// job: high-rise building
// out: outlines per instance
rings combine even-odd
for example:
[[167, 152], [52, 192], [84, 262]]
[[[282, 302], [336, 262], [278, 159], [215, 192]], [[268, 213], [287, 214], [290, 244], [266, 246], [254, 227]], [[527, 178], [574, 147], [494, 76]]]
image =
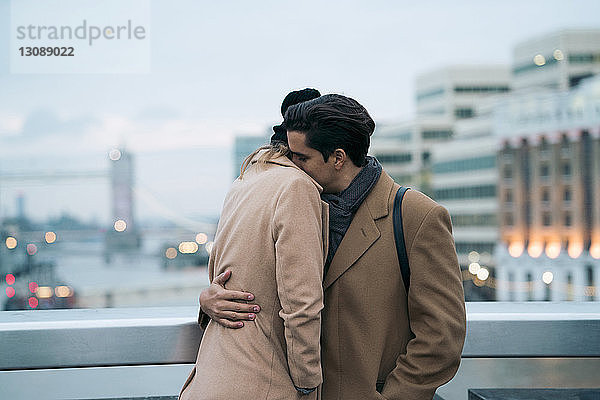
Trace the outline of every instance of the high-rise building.
[[510, 69], [503, 65], [462, 65], [446, 67], [420, 75], [416, 81], [416, 94], [417, 116], [438, 116], [443, 117], [452, 122], [459, 120], [476, 116], [476, 106], [482, 99], [498, 93], [505, 93], [510, 91]]
[[600, 176], [600, 76], [586, 80], [569, 92], [551, 92], [530, 91], [512, 95], [502, 100], [496, 107], [494, 130], [501, 146], [498, 157], [499, 177], [498, 186], [500, 239], [501, 243], [497, 249], [498, 275], [497, 292], [498, 300], [591, 300], [598, 297], [593, 288], [600, 275]]
[[429, 167], [428, 169], [431, 147], [436, 143], [449, 140], [453, 137], [452, 125], [446, 118], [435, 117], [423, 117], [410, 121], [378, 127], [373, 137], [370, 153], [376, 157], [395, 181], [403, 185], [418, 189], [430, 195], [431, 190], [431, 175]]
[[600, 73], [600, 29], [570, 29], [555, 32], [535, 38], [530, 39], [518, 44], [513, 51], [512, 85], [514, 89], [533, 88], [547, 88], [557, 90], [567, 90], [578, 84], [582, 79]]
[[432, 175], [433, 197], [449, 211], [453, 225], [453, 231], [458, 258], [465, 280], [465, 295], [470, 301], [491, 300], [495, 298], [494, 289], [488, 284], [494, 280], [496, 263], [493, 254], [499, 237], [497, 217], [498, 210], [497, 191], [498, 174], [497, 165], [497, 140], [493, 135], [493, 121], [492, 114], [494, 105], [498, 98], [507, 94], [499, 94], [480, 101], [475, 107], [477, 117], [458, 121], [454, 125], [454, 137], [452, 141], [436, 145], [432, 148]]
[[506, 66], [491, 65], [473, 66], [462, 65], [442, 68], [419, 76], [416, 83], [417, 116], [413, 120], [389, 125], [378, 128], [373, 137], [371, 151], [380, 161], [388, 173], [398, 182], [404, 185], [416, 188], [433, 197], [435, 196], [432, 180], [433, 175], [431, 154], [436, 145], [450, 143], [455, 137], [457, 124], [478, 117], [479, 104], [486, 100], [510, 91], [510, 69]]

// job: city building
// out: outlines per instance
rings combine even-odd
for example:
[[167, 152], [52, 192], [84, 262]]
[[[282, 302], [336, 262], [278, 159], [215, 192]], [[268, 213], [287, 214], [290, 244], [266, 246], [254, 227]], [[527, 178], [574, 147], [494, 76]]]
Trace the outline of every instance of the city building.
[[433, 144], [448, 140], [453, 136], [452, 125], [445, 117], [427, 116], [410, 121], [378, 127], [373, 137], [370, 152], [381, 162], [387, 173], [391, 175], [394, 180], [400, 184], [418, 189], [431, 195], [431, 174], [428, 167], [431, 148]]
[[512, 87], [517, 90], [527, 88], [547, 88], [556, 90], [567, 90], [577, 85], [582, 79], [600, 73], [600, 29], [570, 29], [555, 32], [539, 37], [527, 40], [515, 46], [513, 54]]
[[478, 104], [499, 94], [510, 92], [510, 69], [505, 66], [492, 65], [472, 66], [463, 65], [442, 68], [419, 76], [416, 82], [416, 93], [417, 115], [413, 120], [378, 127], [373, 137], [371, 151], [379, 160], [387, 171], [397, 182], [420, 190], [434, 198], [432, 186], [431, 154], [435, 145], [450, 143], [455, 137], [455, 127], [458, 122], [477, 117]]
[[268, 143], [271, 135], [274, 134], [269, 130], [263, 135], [247, 136], [236, 136], [234, 141], [233, 164], [233, 177], [234, 179], [238, 177], [240, 173], [241, 166], [245, 158], [255, 150], [260, 147]]
[[498, 175], [497, 164], [497, 140], [493, 135], [493, 121], [492, 114], [497, 98], [506, 94], [497, 94], [478, 103], [475, 107], [477, 117], [457, 121], [454, 125], [455, 136], [452, 141], [436, 145], [432, 149], [432, 179], [433, 197], [449, 211], [453, 225], [453, 231], [458, 258], [465, 281], [465, 294], [470, 301], [493, 300], [495, 295], [493, 286], [496, 263], [493, 257], [495, 247], [499, 239], [497, 215], [498, 211], [497, 190]]
[[600, 275], [600, 185], [600, 75], [586, 80], [568, 92], [532, 90], [511, 95], [500, 101], [495, 108], [494, 131], [500, 146], [498, 157], [499, 178], [498, 185], [500, 242], [496, 250], [497, 267], [497, 300], [598, 300], [598, 294], [593, 291]]
[[416, 98], [417, 116], [441, 116], [452, 122], [459, 120], [476, 116], [476, 105], [483, 99], [495, 94], [510, 92], [511, 69], [503, 65], [460, 65], [442, 68], [418, 76], [416, 80]]

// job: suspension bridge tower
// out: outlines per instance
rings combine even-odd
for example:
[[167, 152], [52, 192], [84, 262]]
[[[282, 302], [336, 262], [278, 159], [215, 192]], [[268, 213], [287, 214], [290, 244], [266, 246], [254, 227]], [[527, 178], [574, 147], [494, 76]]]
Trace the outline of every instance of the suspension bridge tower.
[[134, 158], [132, 154], [123, 149], [114, 149], [109, 152], [110, 164], [110, 179], [112, 191], [112, 224], [107, 231], [106, 238], [106, 252], [108, 260], [111, 254], [117, 252], [126, 252], [140, 248], [141, 244], [141, 236], [134, 221], [134, 203], [133, 198], [134, 176]]

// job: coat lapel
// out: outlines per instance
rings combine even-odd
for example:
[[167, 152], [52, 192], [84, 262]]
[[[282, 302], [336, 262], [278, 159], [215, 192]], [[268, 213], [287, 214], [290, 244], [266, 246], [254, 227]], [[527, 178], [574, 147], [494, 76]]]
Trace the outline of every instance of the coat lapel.
[[380, 233], [369, 211], [368, 207], [361, 206], [357, 211], [343, 239], [334, 256], [324, 281], [324, 286], [325, 290], [329, 286], [362, 256], [367, 249], [380, 237]]
[[381, 176], [371, 192], [357, 211], [342, 241], [335, 254], [324, 280], [324, 289], [327, 289], [334, 282], [359, 259], [380, 236], [381, 234], [374, 221], [389, 214], [388, 205], [394, 182], [383, 170]]

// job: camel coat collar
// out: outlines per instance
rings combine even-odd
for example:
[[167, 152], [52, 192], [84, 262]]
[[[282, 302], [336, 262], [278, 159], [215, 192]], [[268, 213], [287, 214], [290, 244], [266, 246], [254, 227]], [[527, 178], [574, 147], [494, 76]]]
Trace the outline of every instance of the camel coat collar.
[[[381, 234], [374, 221], [389, 215], [389, 200], [394, 182], [384, 171], [379, 179], [365, 200], [366, 207], [359, 207], [341, 243], [337, 250], [325, 277], [324, 282], [324, 289], [326, 289], [357, 261], [381, 235]], [[355, 239], [360, 237], [360, 241]]]

